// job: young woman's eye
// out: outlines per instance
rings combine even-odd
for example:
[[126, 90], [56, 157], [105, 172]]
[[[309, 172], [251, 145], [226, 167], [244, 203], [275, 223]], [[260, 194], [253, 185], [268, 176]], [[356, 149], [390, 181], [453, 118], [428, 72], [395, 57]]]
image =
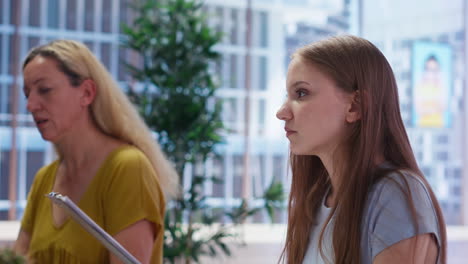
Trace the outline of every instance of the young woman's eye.
[[297, 96], [297, 98], [300, 98], [307, 95], [307, 92], [306, 91], [302, 89], [298, 89], [296, 92]]

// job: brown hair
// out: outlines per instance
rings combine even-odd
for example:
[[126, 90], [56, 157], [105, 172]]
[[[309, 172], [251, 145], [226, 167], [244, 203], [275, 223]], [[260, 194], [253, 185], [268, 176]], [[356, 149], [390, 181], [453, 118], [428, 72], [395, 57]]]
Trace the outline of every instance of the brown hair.
[[[376, 155], [383, 155], [384, 159], [393, 165], [396, 171], [408, 170], [422, 181], [428, 190], [437, 215], [441, 237], [439, 258], [443, 264], [446, 260], [446, 237], [445, 226], [440, 207], [432, 190], [417, 166], [400, 114], [397, 87], [392, 69], [385, 57], [370, 41], [354, 36], [344, 35], [327, 39], [302, 47], [293, 54], [293, 58], [298, 58], [317, 67], [334, 81], [337, 86], [346, 92], [351, 93], [358, 91], [359, 95], [358, 106], [361, 111], [361, 120], [355, 123], [345, 143], [347, 149], [353, 152], [345, 151], [344, 162], [339, 171], [346, 171], [346, 184], [341, 184], [337, 193], [336, 201], [339, 206], [332, 209], [334, 225], [332, 243], [334, 251], [334, 263], [361, 263], [361, 226], [368, 193], [375, 182], [386, 174], [377, 172], [375, 161]], [[314, 156], [296, 155], [290, 153], [290, 160], [292, 175], [292, 182], [289, 203], [288, 229], [285, 247], [280, 259], [289, 263], [302, 263], [307, 249], [311, 230], [318, 209], [326, 192], [331, 185], [327, 172], [320, 159]], [[400, 186], [406, 195], [417, 230], [416, 210], [411, 198], [411, 194], [407, 183]], [[319, 241], [323, 239], [322, 229]], [[323, 251], [319, 242], [320, 251], [323, 256]], [[326, 223], [330, 223], [330, 215]]]

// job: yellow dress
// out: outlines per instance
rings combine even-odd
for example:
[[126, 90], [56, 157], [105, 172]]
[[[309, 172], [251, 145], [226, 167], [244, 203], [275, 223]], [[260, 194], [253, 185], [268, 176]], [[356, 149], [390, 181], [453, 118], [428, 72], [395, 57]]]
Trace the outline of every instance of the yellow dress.
[[[151, 263], [162, 263], [162, 256], [164, 232], [164, 219], [165, 201], [153, 168], [146, 156], [137, 148], [130, 146], [124, 146], [118, 148], [108, 155], [77, 205], [105, 230], [113, 236], [123, 229], [140, 220], [145, 219], [155, 224], [156, 234]], [[106, 248], [97, 240], [72, 219], [67, 219], [65, 223], [59, 227], [54, 226], [52, 218], [52, 209], [51, 202], [45, 195], [52, 190], [59, 162], [56, 161], [40, 169], [35, 178], [28, 197], [28, 201], [22, 221], [21, 228], [32, 236], [28, 252], [32, 262], [41, 264], [67, 263], [109, 263], [109, 254]]]

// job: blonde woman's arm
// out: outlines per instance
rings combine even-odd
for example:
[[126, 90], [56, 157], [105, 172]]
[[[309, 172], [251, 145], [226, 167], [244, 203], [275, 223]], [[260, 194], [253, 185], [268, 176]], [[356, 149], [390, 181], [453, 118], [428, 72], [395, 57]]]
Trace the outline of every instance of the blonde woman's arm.
[[[115, 235], [114, 238], [126, 249], [140, 262], [143, 264], [150, 263], [152, 254], [155, 237], [155, 230], [154, 225], [150, 222], [146, 220], [141, 220], [124, 229]], [[122, 263], [115, 255], [111, 254], [110, 259], [110, 263], [115, 264]]]
[[23, 256], [26, 256], [28, 252], [30, 243], [31, 237], [26, 231], [22, 230], [19, 231], [18, 237], [14, 245], [14, 248], [13, 248], [16, 253]]

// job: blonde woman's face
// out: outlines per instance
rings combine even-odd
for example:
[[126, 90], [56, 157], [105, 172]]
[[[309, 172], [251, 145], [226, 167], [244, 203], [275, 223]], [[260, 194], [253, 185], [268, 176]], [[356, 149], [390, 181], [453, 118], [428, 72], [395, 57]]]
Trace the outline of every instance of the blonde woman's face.
[[341, 91], [329, 77], [318, 70], [316, 66], [304, 62], [299, 58], [294, 58], [289, 66], [287, 77], [287, 99], [276, 114], [278, 119], [285, 121], [286, 137], [289, 139], [291, 152], [296, 155], [331, 155], [335, 149], [342, 140], [347, 130], [347, 116], [351, 106], [351, 96]]
[[76, 124], [79, 124], [87, 112], [87, 107], [83, 106], [82, 98], [84, 94], [84, 90], [79, 86], [74, 88], [70, 83], [68, 77], [58, 69], [56, 61], [52, 59], [39, 56], [37, 56], [28, 63], [23, 72], [24, 80], [24, 93], [27, 99], [27, 109], [32, 115], [39, 131], [44, 139], [56, 143], [58, 143], [68, 135], [79, 134], [76, 130]]

